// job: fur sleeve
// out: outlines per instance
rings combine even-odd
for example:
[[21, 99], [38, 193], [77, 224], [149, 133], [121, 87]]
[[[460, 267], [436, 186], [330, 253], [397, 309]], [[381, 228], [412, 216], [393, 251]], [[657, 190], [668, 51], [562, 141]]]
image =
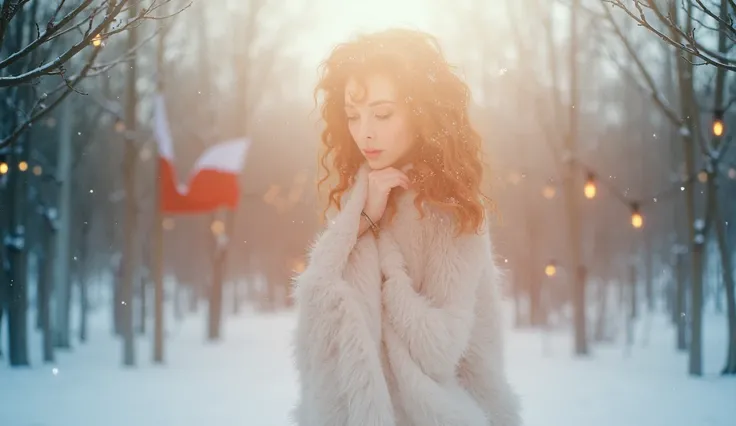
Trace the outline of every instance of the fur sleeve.
[[505, 373], [503, 334], [501, 307], [500, 285], [502, 281], [502, 273], [490, 259], [477, 292], [476, 321], [468, 347], [462, 358], [458, 367], [458, 377], [461, 383], [479, 403], [491, 421], [490, 426], [521, 426], [521, 421], [519, 399], [509, 383]]
[[[311, 250], [309, 264], [304, 272], [296, 278], [294, 296], [298, 312], [296, 330], [295, 355], [301, 388], [301, 401], [296, 413], [299, 426], [340, 426], [358, 424], [377, 426], [394, 424], [393, 411], [387, 385], [382, 372], [379, 344], [372, 335], [364, 300], [354, 282], [345, 278], [354, 267], [351, 261], [351, 254], [356, 246], [360, 215], [365, 199], [366, 185], [362, 181], [356, 185], [343, 209], [320, 236]], [[380, 277], [376, 277], [376, 294], [380, 285]]]
[[422, 294], [416, 291], [406, 270], [399, 248], [389, 235], [379, 237], [379, 250], [382, 254], [382, 269], [387, 278], [383, 288], [383, 301], [386, 316], [402, 341], [406, 343], [412, 358], [426, 374], [438, 380], [455, 374], [454, 369], [468, 344], [474, 321], [475, 294], [483, 266], [482, 259], [486, 249], [485, 236], [472, 235], [455, 238], [449, 229], [435, 229], [430, 232], [427, 242], [426, 268], [422, 284]]

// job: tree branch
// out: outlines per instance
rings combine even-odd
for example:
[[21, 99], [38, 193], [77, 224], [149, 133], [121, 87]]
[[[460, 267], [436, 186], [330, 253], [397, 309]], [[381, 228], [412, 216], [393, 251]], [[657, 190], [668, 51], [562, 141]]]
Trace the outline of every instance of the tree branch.
[[[736, 58], [726, 56], [705, 47], [695, 39], [695, 31], [685, 32], [679, 26], [669, 15], [664, 15], [659, 9], [654, 0], [636, 0], [632, 0], [637, 12], [635, 12], [621, 0], [602, 0], [600, 2], [609, 4], [622, 10], [632, 19], [667, 43], [682, 51], [700, 59], [706, 64], [732, 71], [736, 71]], [[679, 42], [658, 29], [648, 20], [644, 9], [650, 10], [660, 22], [680, 36], [685, 42]], [[724, 22], [725, 32], [736, 34], [733, 22]], [[706, 14], [713, 16], [713, 12], [699, 0], [695, 0]], [[687, 17], [692, 20], [692, 15]], [[717, 22], [722, 21], [718, 18]], [[731, 0], [731, 4], [735, 3]]]

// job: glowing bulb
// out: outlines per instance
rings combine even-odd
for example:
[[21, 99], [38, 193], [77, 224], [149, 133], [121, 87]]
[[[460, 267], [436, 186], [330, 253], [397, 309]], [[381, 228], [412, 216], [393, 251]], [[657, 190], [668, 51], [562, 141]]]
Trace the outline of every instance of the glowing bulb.
[[102, 45], [102, 38], [98, 33], [92, 40], [91, 42], [94, 47], [98, 47]]
[[556, 190], [554, 186], [550, 184], [549, 184], [544, 187], [543, 192], [543, 196], [547, 199], [553, 199], [556, 193]]
[[587, 199], [592, 199], [596, 196], [597, 190], [597, 188], [595, 182], [595, 178], [593, 174], [589, 172], [584, 188], [584, 193]]
[[702, 183], [706, 183], [708, 179], [708, 175], [707, 172], [703, 171], [700, 171], [697, 176], [698, 180]]
[[218, 236], [223, 234], [225, 230], [225, 226], [223, 222], [220, 220], [216, 220], [212, 222], [211, 226], [211, 230], [214, 235]]
[[719, 137], [723, 135], [725, 128], [723, 121], [719, 119], [717, 119], [713, 122], [713, 126], [712, 128], [713, 134], [717, 137]]
[[631, 209], [632, 209], [631, 222], [632, 226], [637, 229], [638, 229], [642, 228], [643, 224], [643, 217], [640, 212], [637, 204], [632, 204]]
[[9, 167], [7, 163], [3, 162], [1, 163], [0, 164], [0, 174], [5, 174], [9, 171]]
[[554, 263], [552, 262], [545, 266], [545, 274], [549, 277], [556, 275], [556, 267]]
[[39, 176], [42, 174], [42, 167], [38, 165], [37, 165], [33, 167], [33, 171], [34, 175]]
[[18, 167], [21, 172], [25, 172], [28, 168], [28, 163], [25, 161], [21, 161], [20, 163], [19, 161]]

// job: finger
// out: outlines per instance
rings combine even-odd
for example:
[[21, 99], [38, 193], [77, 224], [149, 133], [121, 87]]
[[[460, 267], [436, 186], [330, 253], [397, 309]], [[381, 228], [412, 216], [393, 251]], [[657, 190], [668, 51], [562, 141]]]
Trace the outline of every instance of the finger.
[[409, 182], [400, 176], [395, 176], [391, 182], [393, 188], [394, 187], [400, 186], [404, 188], [404, 189], [408, 189], [408, 186]]
[[390, 180], [398, 177], [404, 179], [405, 177], [408, 181], [408, 176], [404, 173], [394, 168], [388, 168], [390, 169], [385, 169], [381, 171], [384, 172], [380, 175], [380, 179], [385, 179]]

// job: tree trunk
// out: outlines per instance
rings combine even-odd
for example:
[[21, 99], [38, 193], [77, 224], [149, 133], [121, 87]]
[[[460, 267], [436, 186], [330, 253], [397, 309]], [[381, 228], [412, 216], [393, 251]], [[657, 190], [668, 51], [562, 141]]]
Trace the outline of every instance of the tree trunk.
[[[709, 174], [709, 193], [712, 197], [712, 215], [721, 259], [723, 282], [726, 292], [727, 315], [728, 321], [728, 348], [726, 362], [721, 372], [725, 375], [736, 375], [736, 302], [734, 294], [734, 288], [733, 267], [731, 263], [731, 253], [728, 248], [724, 219], [721, 214], [718, 199], [718, 163], [716, 162], [713, 167], [715, 171]], [[718, 46], [718, 52], [726, 56], [730, 48], [727, 44], [726, 34], [728, 30], [726, 23], [733, 21], [730, 12], [730, 0], [721, 0], [719, 16], [720, 16]], [[724, 69], [720, 68], [716, 70], [716, 77], [714, 103], [714, 111], [722, 111], [725, 107], [726, 73]], [[714, 149], [724, 149], [720, 145], [725, 142], [718, 137], [714, 137], [713, 144]]]
[[723, 219], [718, 201], [716, 199], [715, 214], [714, 218], [717, 241], [721, 259], [721, 271], [723, 275], [723, 284], [726, 295], [726, 301], [728, 328], [728, 347], [726, 361], [721, 373], [724, 375], [736, 375], [736, 299], [734, 286], [733, 267], [731, 260], [731, 253], [729, 250], [726, 231]]
[[53, 330], [51, 326], [51, 313], [50, 309], [51, 301], [51, 291], [52, 287], [55, 255], [55, 241], [56, 231], [53, 226], [49, 217], [46, 214], [43, 221], [44, 227], [44, 231], [42, 234], [42, 246], [43, 258], [40, 267], [38, 285], [39, 290], [38, 299], [38, 305], [40, 324], [43, 338], [42, 341], [42, 349], [44, 362], [51, 363], [55, 362], [53, 342]]
[[208, 327], [208, 340], [212, 341], [219, 340], [221, 333], [222, 306], [223, 292], [223, 282], [225, 266], [226, 251], [226, 247], [220, 247], [218, 244], [213, 257], [213, 272], [212, 281], [209, 294]]
[[213, 269], [212, 280], [209, 292], [208, 331], [208, 338], [210, 341], [219, 340], [221, 333], [222, 306], [223, 300], [223, 282], [225, 277], [227, 253], [230, 246], [229, 241], [230, 233], [232, 232], [235, 215], [235, 211], [228, 211], [226, 221], [225, 228], [222, 235], [216, 235], [214, 240]]
[[141, 273], [139, 279], [139, 305], [138, 312], [139, 316], [137, 333], [141, 335], [145, 335], [146, 325], [147, 297], [148, 282], [148, 278], [145, 273]]
[[[697, 376], [702, 375], [702, 309], [703, 269], [702, 264], [703, 246], [696, 238], [695, 219], [695, 193], [692, 179], [684, 183], [685, 189], [686, 216], [688, 233], [688, 243], [690, 247], [690, 302], [689, 319], [690, 329], [688, 345], [689, 349], [688, 374]], [[676, 57], [678, 81], [680, 91], [682, 116], [684, 117], [688, 132], [682, 137], [683, 143], [687, 177], [695, 174], [694, 155], [695, 138], [698, 137], [700, 129], [695, 118], [695, 108], [696, 102], [693, 90], [693, 59], [691, 54], [681, 58], [679, 52], [673, 52]], [[690, 33], [693, 27], [691, 18], [693, 10], [692, 2], [688, 1], [685, 17], [687, 21], [684, 29], [685, 33]], [[677, 2], [671, 2], [669, 12], [674, 22], [678, 22], [679, 8]], [[678, 42], [681, 38], [676, 29], [671, 29], [671, 37]]]
[[598, 305], [597, 320], [596, 320], [594, 337], [597, 342], [601, 342], [606, 340], [606, 321], [609, 286], [609, 281], [606, 276], [602, 276], [598, 288]]
[[57, 171], [57, 179], [62, 183], [59, 192], [59, 206], [55, 253], [54, 278], [54, 310], [55, 316], [54, 327], [55, 331], [54, 344], [57, 348], [69, 349], [71, 345], [70, 338], [70, 306], [69, 302], [71, 293], [70, 266], [71, 234], [72, 183], [71, 174], [72, 170], [73, 130], [74, 115], [72, 113], [75, 102], [71, 99], [67, 99], [61, 113], [59, 127], [59, 149]]
[[18, 164], [22, 161], [27, 161], [28, 156], [27, 135], [25, 135], [19, 151], [10, 156], [9, 169], [8, 198], [11, 202], [9, 226], [10, 232], [13, 242], [8, 249], [10, 267], [8, 297], [8, 315], [9, 361], [11, 366], [29, 366], [27, 339], [27, 307], [28, 303], [27, 288], [27, 245], [25, 227], [25, 222], [27, 210], [27, 178], [26, 173], [19, 170]]
[[83, 233], [81, 241], [80, 265], [79, 278], [79, 295], [80, 311], [79, 336], [80, 342], [85, 343], [87, 340], [87, 331], [89, 304], [88, 286], [89, 262], [89, 252], [88, 248], [89, 232], [90, 226], [88, 222], [83, 225]]
[[677, 337], [677, 350], [682, 351], [687, 350], [687, 308], [687, 295], [685, 267], [685, 254], [677, 252], [676, 257], [676, 293], [674, 310], [676, 315]]
[[112, 311], [113, 315], [113, 331], [116, 336], [123, 336], [123, 307], [124, 305], [121, 291], [122, 287], [122, 276], [123, 260], [121, 256], [120, 260], [113, 283]]
[[[579, 356], [588, 354], [588, 350], [586, 319], [586, 286], [587, 272], [583, 262], [581, 250], [582, 236], [580, 211], [579, 174], [576, 163], [570, 160], [565, 178], [566, 187], [565, 192], [568, 219], [570, 251], [571, 255], [570, 264], [573, 278], [572, 295], [574, 322], [574, 353]], [[574, 157], [577, 153], [578, 123], [578, 109], [576, 105], [578, 101], [578, 66], [577, 62], [578, 44], [578, 12], [580, 8], [580, 0], [572, 0], [570, 26], [570, 79], [571, 95], [569, 108], [570, 120], [569, 134], [567, 136], [567, 149]]]
[[[136, 89], [137, 77], [137, 61], [134, 55], [127, 73], [126, 88], [127, 92], [125, 114], [127, 135], [126, 135], [123, 167], [125, 198], [125, 230], [123, 254], [121, 292], [122, 304], [121, 311], [123, 339], [123, 366], [135, 366], [134, 330], [133, 321], [133, 291], [136, 274], [136, 255], [138, 228], [138, 215], [136, 185], [136, 165], [138, 157], [138, 148], [135, 136], [137, 128], [137, 93]], [[137, 44], [137, 26], [132, 26], [128, 31], [128, 49], [132, 50]], [[129, 17], [134, 18], [138, 12], [138, 6], [135, 2], [130, 5]]]
[[648, 312], [653, 312], [655, 307], [655, 299], [653, 277], [653, 261], [652, 238], [652, 233], [648, 228], [643, 230], [644, 232], [643, 236], [644, 240], [644, 256], [645, 290], [646, 304]]
[[234, 279], [232, 283], [232, 290], [233, 304], [232, 306], [234, 315], [238, 315], [240, 310], [240, 300], [241, 296], [240, 291], [240, 279]]
[[[155, 178], [155, 206], [152, 247], [153, 253], [151, 272], [153, 276], [154, 288], [154, 323], [153, 362], [159, 364], [164, 363], [164, 304], [163, 261], [164, 257], [163, 234], [163, 215], [161, 209], [161, 201], [160, 184], [161, 180], [160, 169], [157, 162]], [[161, 31], [157, 39], [157, 91], [163, 96], [165, 69], [164, 62], [166, 30], [163, 26], [165, 21], [159, 21]], [[174, 298], [174, 311], [179, 314], [178, 290]], [[166, 4], [161, 6], [163, 15], [168, 12], [168, 8]]]

